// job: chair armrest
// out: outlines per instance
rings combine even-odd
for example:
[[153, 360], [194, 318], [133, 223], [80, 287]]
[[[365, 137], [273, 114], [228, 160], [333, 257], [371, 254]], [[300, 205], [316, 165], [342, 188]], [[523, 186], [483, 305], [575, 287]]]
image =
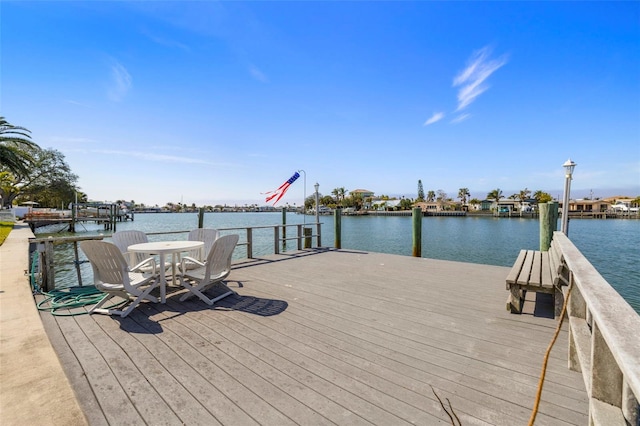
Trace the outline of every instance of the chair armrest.
[[186, 271], [186, 264], [189, 263], [197, 265], [197, 267], [204, 267], [205, 265], [206, 264], [192, 257], [188, 256], [184, 256], [181, 260], [179, 267], [181, 273], [184, 274]]
[[148, 272], [148, 268], [151, 267], [153, 276], [157, 274], [157, 267], [155, 259], [151, 257], [149, 257], [138, 264], [129, 268], [131, 272], [132, 271], [142, 271], [146, 269], [147, 270], [143, 272]]

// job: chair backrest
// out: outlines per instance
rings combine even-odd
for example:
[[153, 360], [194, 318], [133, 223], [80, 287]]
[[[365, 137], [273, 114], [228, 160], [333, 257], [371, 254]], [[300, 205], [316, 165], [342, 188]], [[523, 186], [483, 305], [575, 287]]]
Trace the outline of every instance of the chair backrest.
[[[143, 231], [135, 230], [127, 230], [125, 231], [118, 231], [112, 234], [112, 241], [123, 254], [128, 252], [128, 247], [131, 245], [141, 243], [148, 243], [148, 236]], [[143, 253], [130, 253], [127, 258], [132, 266], [145, 260], [150, 255]]]
[[89, 240], [80, 242], [81, 248], [90, 262], [93, 269], [94, 279], [94, 285], [99, 289], [105, 286], [102, 284], [118, 285], [122, 285], [125, 289], [129, 287], [128, 265], [126, 260], [117, 246], [105, 241]]
[[190, 256], [199, 260], [203, 261], [207, 258], [210, 251], [213, 246], [215, 241], [219, 238], [219, 231], [215, 229], [198, 228], [189, 232], [188, 240], [193, 241], [200, 241], [204, 242], [204, 246], [203, 250], [195, 250], [189, 253]]
[[231, 259], [235, 248], [239, 239], [239, 235], [233, 234], [231, 235], [224, 235], [215, 240], [214, 244], [206, 260], [206, 266], [204, 279], [209, 280], [211, 276], [222, 276], [222, 279], [229, 275], [231, 268]]

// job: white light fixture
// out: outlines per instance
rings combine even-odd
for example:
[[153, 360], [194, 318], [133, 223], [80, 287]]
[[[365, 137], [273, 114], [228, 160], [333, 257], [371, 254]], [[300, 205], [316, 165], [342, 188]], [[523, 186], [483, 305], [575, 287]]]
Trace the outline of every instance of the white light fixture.
[[568, 236], [569, 208], [570, 192], [570, 188], [572, 177], [573, 172], [577, 164], [575, 163], [569, 158], [563, 165], [565, 169], [565, 179], [564, 194], [562, 210], [562, 226], [561, 230], [564, 234]]

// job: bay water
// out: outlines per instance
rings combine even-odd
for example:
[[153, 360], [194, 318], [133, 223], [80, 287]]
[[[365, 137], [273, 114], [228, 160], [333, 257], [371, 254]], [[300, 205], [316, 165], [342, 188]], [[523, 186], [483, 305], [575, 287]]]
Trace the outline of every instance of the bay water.
[[[511, 266], [521, 249], [539, 249], [539, 223], [537, 219], [523, 218], [468, 217], [424, 217], [422, 224], [422, 257], [500, 266]], [[572, 219], [569, 226], [569, 237], [579, 250], [635, 310], [640, 313], [640, 220], [626, 219]], [[342, 248], [411, 256], [412, 252], [412, 218], [408, 216], [342, 216]], [[134, 221], [117, 222], [117, 230], [135, 229], [150, 233], [185, 231], [181, 233], [148, 236], [150, 241], [186, 239], [186, 232], [198, 226], [198, 215], [194, 213], [137, 213]], [[205, 213], [204, 228], [236, 228], [282, 225], [282, 212], [247, 213]], [[56, 246], [56, 279], [58, 288], [78, 284], [73, 263], [72, 245]], [[257, 257], [274, 253], [273, 228], [253, 230], [253, 256]], [[334, 247], [334, 216], [321, 216], [322, 230], [322, 246]], [[76, 227], [79, 235], [111, 234], [96, 224], [87, 223]], [[291, 213], [286, 214], [287, 225], [304, 224], [308, 226], [315, 221], [315, 217]], [[52, 225], [38, 230], [38, 236], [70, 234], [55, 233]], [[246, 247], [239, 246], [234, 256], [238, 258], [246, 257]], [[245, 230], [231, 231], [240, 234], [240, 243], [247, 240]], [[287, 229], [288, 238], [297, 235], [294, 227]], [[289, 250], [298, 247], [294, 240], [286, 244]], [[89, 265], [83, 264], [83, 270], [90, 270]]]

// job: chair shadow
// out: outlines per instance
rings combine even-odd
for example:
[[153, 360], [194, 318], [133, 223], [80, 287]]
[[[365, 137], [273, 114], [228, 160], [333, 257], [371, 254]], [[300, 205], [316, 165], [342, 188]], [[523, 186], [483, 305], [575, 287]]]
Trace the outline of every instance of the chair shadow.
[[[256, 297], [257, 296], [247, 296], [240, 294], [232, 294], [216, 302], [212, 305], [208, 305], [196, 297], [192, 297], [184, 301], [179, 300], [185, 293], [184, 289], [176, 288], [170, 288], [167, 293], [167, 303], [163, 305], [154, 303], [147, 303], [143, 304], [134, 310], [131, 315], [138, 310], [144, 317], [146, 314], [148, 321], [152, 321], [147, 317], [159, 312], [163, 313], [168, 316], [158, 321], [163, 321], [192, 312], [203, 311], [229, 311], [234, 310], [265, 317], [270, 316], [277, 315], [285, 311], [288, 307], [288, 302], [281, 300]], [[204, 293], [209, 297], [213, 297], [231, 290], [245, 287], [241, 281], [227, 280], [225, 285], [220, 283]], [[226, 284], [232, 284], [229, 288]], [[147, 308], [150, 312], [145, 312]]]
[[158, 312], [153, 308], [154, 303], [140, 303], [127, 317], [123, 318], [113, 314], [112, 318], [120, 323], [120, 329], [129, 333], [142, 334], [160, 334], [164, 332], [162, 325], [157, 321], [151, 319], [150, 316]]
[[265, 317], [270, 316], [277, 315], [283, 312], [287, 309], [288, 305], [287, 301], [261, 298], [253, 296], [231, 295], [217, 302], [212, 308], [217, 309], [234, 310]]

